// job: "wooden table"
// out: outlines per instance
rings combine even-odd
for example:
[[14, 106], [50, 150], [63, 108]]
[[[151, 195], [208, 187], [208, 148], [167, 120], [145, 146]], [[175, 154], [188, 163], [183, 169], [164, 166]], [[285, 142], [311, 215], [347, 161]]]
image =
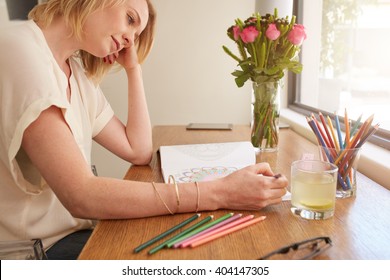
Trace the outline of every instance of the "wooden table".
[[[242, 211], [243, 214], [267, 215], [265, 221], [196, 248], [176, 249], [164, 249], [152, 255], [148, 255], [147, 251], [150, 247], [138, 253], [133, 252], [134, 248], [191, 216], [193, 213], [171, 215], [139, 219], [119, 220], [108, 220], [100, 221], [78, 259], [148, 259], [152, 260], [187, 259], [212, 259], [216, 260], [231, 259], [247, 259], [252, 260], [280, 247], [312, 237], [323, 236], [329, 236], [333, 242], [333, 246], [316, 259], [390, 259], [390, 191], [372, 181], [361, 174], [357, 175], [358, 186], [356, 198], [337, 199], [335, 216], [329, 219], [320, 221], [307, 220], [296, 217], [290, 212], [290, 202], [286, 201], [259, 211]], [[162, 182], [159, 157], [156, 151], [162, 145], [188, 144], [218, 142], [244, 141], [249, 140], [249, 126], [234, 126], [233, 131], [187, 131], [184, 126], [158, 126], [153, 128], [153, 138], [155, 151], [151, 164], [147, 166], [131, 166], [124, 178], [128, 180]], [[280, 172], [290, 178], [290, 166], [293, 161], [301, 158], [303, 153], [316, 153], [318, 147], [289, 129], [282, 129], [280, 133], [280, 141], [278, 153], [265, 153], [257, 155], [257, 161], [268, 161], [275, 172]], [[202, 216], [213, 214], [216, 218], [232, 211], [224, 210], [210, 212], [203, 212]]]

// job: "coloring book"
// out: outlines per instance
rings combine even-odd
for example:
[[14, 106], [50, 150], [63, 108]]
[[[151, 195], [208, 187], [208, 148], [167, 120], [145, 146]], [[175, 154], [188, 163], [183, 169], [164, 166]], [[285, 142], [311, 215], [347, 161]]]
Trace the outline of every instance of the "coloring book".
[[160, 148], [161, 167], [164, 180], [167, 184], [170, 175], [173, 175], [178, 183], [183, 182], [208, 181], [225, 176], [237, 170], [256, 163], [256, 157], [254, 148], [250, 142], [229, 142], [225, 143], [219, 143], [197, 144], [184, 145], [162, 146]]

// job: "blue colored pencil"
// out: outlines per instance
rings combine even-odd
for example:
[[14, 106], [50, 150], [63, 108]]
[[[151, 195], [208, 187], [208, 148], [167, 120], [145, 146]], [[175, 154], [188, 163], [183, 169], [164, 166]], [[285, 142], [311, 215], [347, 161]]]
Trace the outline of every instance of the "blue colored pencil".
[[335, 117], [336, 127], [339, 143], [340, 149], [341, 151], [343, 147], [344, 147], [342, 139], [342, 136], [340, 126], [339, 119], [337, 114], [335, 114]]
[[[328, 159], [331, 163], [334, 163], [334, 160], [330, 153], [330, 152], [323, 139], [319, 131], [314, 122], [314, 120], [310, 120], [310, 118], [307, 118], [307, 120], [309, 124], [316, 136], [324, 150]], [[348, 190], [348, 187], [343, 180], [339, 172], [337, 172], [338, 182], [342, 187], [344, 190]]]

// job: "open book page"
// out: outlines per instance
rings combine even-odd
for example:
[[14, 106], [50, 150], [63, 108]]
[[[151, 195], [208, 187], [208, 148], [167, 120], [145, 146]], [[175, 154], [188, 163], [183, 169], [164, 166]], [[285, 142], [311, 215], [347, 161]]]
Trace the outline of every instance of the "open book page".
[[[162, 173], [165, 183], [168, 183], [170, 175], [174, 176], [177, 183], [190, 182], [196, 182], [208, 181], [223, 177], [233, 172], [245, 167], [256, 163], [256, 157], [254, 149], [250, 142], [229, 142], [225, 143], [220, 143], [198, 144], [184, 145], [160, 146], [160, 153]], [[288, 191], [282, 200], [291, 200], [291, 195]]]
[[225, 143], [194, 144], [188, 145], [160, 146], [160, 152], [162, 173], [166, 184], [170, 175], [174, 176], [177, 182], [195, 182], [208, 181], [225, 176], [237, 170], [250, 165], [255, 164], [256, 160], [255, 152], [250, 142], [229, 142]]

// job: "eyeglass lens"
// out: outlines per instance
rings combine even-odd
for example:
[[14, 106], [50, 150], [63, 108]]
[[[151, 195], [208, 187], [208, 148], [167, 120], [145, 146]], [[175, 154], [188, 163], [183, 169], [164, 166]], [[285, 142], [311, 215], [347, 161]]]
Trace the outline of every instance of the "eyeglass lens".
[[302, 260], [309, 259], [313, 258], [332, 246], [332, 243], [329, 237], [321, 237], [317, 238], [309, 239], [301, 242], [295, 243], [285, 247], [283, 247], [268, 254], [259, 259], [278, 260]]

